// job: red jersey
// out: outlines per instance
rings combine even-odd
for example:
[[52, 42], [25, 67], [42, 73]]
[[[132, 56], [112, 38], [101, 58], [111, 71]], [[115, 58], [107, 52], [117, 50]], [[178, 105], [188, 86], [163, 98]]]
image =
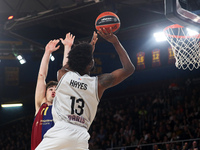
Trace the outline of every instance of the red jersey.
[[52, 110], [52, 106], [53, 105], [49, 106], [45, 103], [43, 103], [40, 108], [36, 116], [35, 116], [32, 128], [31, 141], [31, 150], [35, 150], [35, 149], [39, 144], [42, 140], [44, 135], [47, 131], [49, 129], [54, 125], [53, 119], [51, 111]]

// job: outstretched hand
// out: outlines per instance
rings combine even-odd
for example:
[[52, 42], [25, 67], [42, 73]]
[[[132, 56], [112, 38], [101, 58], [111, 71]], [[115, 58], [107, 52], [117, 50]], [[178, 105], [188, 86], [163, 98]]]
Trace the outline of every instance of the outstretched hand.
[[93, 51], [94, 53], [96, 43], [98, 39], [97, 34], [94, 30], [93, 35], [93, 36], [90, 43], [93, 47]]
[[64, 40], [61, 38], [60, 39], [62, 43], [64, 46], [68, 46], [71, 47], [72, 46], [74, 42], [75, 37], [76, 36], [72, 35], [70, 32], [66, 34], [66, 36]]
[[59, 42], [58, 38], [57, 40], [53, 40], [49, 41], [50, 42], [46, 45], [45, 50], [50, 52], [51, 53], [59, 49], [60, 47], [60, 45], [56, 46]]
[[98, 32], [99, 35], [109, 42], [113, 44], [118, 41], [118, 40], [117, 36], [113, 34], [112, 29], [111, 27], [109, 28], [110, 32], [108, 32], [105, 28], [101, 28]]

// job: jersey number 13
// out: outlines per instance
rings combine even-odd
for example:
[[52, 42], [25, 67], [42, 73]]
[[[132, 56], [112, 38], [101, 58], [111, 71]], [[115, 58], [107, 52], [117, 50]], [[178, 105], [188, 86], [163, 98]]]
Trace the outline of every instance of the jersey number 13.
[[[72, 100], [71, 107], [71, 114], [74, 114], [75, 113], [80, 116], [81, 115], [82, 115], [84, 111], [83, 107], [84, 109], [84, 100], [82, 99], [75, 99], [75, 97], [71, 96], [70, 99]], [[77, 108], [74, 107], [77, 106]]]

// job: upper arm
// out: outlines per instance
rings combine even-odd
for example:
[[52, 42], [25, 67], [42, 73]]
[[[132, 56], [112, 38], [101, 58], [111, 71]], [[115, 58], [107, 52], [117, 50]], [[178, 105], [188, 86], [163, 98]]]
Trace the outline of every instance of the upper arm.
[[58, 69], [57, 75], [57, 77], [58, 83], [62, 77], [67, 71], [66, 72], [65, 67], [62, 67], [59, 71]]
[[37, 83], [35, 91], [35, 105], [36, 113], [37, 113], [41, 105], [44, 101], [45, 99], [46, 89], [46, 85], [45, 76], [41, 74], [38, 75]]
[[113, 73], [108, 73], [100, 75], [98, 78], [98, 90], [99, 98], [100, 98], [105, 90], [118, 84], [122, 82], [123, 81], [133, 73], [133, 71], [130, 71], [123, 68], [119, 69], [118, 69], [112, 72]]

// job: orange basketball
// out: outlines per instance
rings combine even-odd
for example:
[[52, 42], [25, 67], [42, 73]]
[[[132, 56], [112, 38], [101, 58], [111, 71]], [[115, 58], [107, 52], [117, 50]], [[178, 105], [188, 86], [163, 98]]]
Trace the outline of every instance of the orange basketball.
[[101, 28], [105, 28], [108, 32], [110, 31], [109, 28], [112, 27], [113, 34], [114, 33], [115, 33], [119, 30], [120, 26], [120, 20], [119, 18], [115, 13], [107, 11], [108, 12], [104, 12], [99, 15], [96, 19], [95, 23], [95, 27], [98, 31]]

